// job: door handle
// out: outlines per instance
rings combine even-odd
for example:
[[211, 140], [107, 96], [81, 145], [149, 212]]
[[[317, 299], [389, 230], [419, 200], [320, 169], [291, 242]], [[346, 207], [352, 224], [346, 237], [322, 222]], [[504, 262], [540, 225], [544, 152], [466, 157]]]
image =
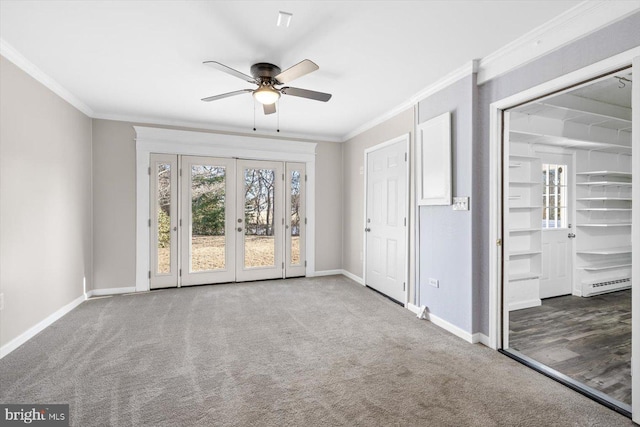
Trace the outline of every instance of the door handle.
[[238, 232], [242, 232], [242, 227], [238, 227], [237, 230]]
[[177, 226], [174, 226], [173, 229], [173, 231], [177, 231]]
[[569, 233], [568, 236], [568, 238], [574, 238], [577, 236], [573, 233]]

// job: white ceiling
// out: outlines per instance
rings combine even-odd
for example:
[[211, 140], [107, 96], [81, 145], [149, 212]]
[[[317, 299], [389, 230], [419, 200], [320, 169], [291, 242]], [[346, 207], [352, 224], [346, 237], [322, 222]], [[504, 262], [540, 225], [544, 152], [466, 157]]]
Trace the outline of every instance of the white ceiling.
[[[177, 123], [247, 130], [253, 128], [253, 99], [249, 94], [208, 103], [200, 102], [203, 97], [250, 87], [248, 83], [203, 65], [204, 60], [215, 60], [248, 74], [251, 63], [271, 62], [284, 69], [306, 58], [318, 63], [320, 70], [292, 82], [292, 86], [332, 93], [334, 97], [326, 103], [285, 96], [280, 101], [280, 128], [283, 134], [297, 134], [340, 139], [354, 129], [394, 108], [421, 90], [472, 59], [484, 57], [579, 3], [575, 1], [87, 1], [2, 1], [0, 5], [0, 37], [28, 60], [93, 110], [95, 116], [153, 122]], [[259, 108], [256, 115], [257, 129], [272, 132], [277, 126], [278, 115], [265, 117]], [[281, 10], [294, 14], [290, 28], [276, 27], [277, 13]]]

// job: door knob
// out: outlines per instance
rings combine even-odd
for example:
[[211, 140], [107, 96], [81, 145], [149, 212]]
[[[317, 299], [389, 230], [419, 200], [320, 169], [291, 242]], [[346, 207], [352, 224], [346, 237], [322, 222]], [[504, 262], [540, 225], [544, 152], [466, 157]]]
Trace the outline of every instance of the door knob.
[[237, 230], [238, 232], [242, 232], [242, 227], [238, 227]]
[[574, 238], [577, 236], [573, 233], [569, 233], [568, 236], [568, 238]]
[[365, 227], [365, 232], [370, 232], [371, 230], [371, 229], [367, 227], [366, 229]]

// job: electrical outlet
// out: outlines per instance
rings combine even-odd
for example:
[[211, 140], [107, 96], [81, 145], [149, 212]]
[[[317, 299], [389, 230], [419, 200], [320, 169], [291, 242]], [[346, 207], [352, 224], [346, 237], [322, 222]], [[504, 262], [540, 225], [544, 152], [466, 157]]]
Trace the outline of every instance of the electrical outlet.
[[429, 278], [429, 285], [430, 285], [436, 288], [439, 288], [439, 280], [433, 278]]

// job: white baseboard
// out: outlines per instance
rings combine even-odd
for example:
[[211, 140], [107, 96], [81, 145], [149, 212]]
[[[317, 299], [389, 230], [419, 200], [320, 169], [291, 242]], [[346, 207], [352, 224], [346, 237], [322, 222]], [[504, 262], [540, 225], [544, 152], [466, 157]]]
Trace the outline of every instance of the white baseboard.
[[472, 337], [473, 343], [479, 343], [491, 348], [489, 337], [487, 335], [480, 333], [474, 333]]
[[33, 337], [69, 312], [86, 300], [86, 296], [82, 295], [53, 313], [1, 347], [0, 348], [0, 359], [4, 357], [13, 351]]
[[406, 306], [406, 308], [412, 312], [417, 315], [422, 311], [422, 308], [411, 303], [407, 303]]
[[136, 292], [135, 286], [131, 287], [111, 288], [89, 290], [87, 293], [87, 298], [98, 296], [113, 295], [118, 294], [131, 293]]
[[529, 308], [533, 307], [540, 306], [542, 305], [540, 299], [532, 299], [534, 300], [520, 301], [522, 302], [513, 303], [509, 304], [509, 311], [510, 311]]
[[331, 270], [315, 271], [314, 276], [315, 277], [325, 276], [336, 275], [342, 275], [344, 270], [338, 269], [334, 269], [336, 270]]
[[364, 279], [346, 270], [341, 270], [341, 273], [345, 276], [358, 283], [362, 285], [364, 285]]
[[[489, 339], [486, 335], [479, 333], [472, 334], [427, 311], [425, 312], [426, 320], [428, 320], [435, 325], [440, 327], [466, 341], [473, 344], [480, 342], [488, 346]], [[423, 312], [424, 306], [417, 306], [411, 303], [407, 303], [406, 308], [417, 315], [419, 315]]]

